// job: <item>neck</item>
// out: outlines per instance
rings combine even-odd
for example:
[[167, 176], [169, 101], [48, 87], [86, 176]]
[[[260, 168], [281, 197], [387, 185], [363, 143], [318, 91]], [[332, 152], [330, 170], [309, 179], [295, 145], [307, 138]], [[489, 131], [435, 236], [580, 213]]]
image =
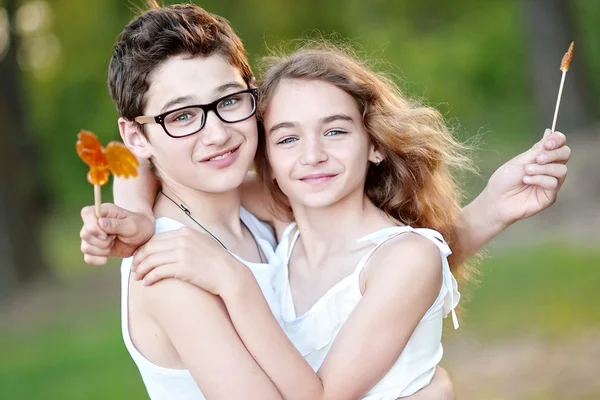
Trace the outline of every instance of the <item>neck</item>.
[[198, 190], [170, 181], [171, 182], [163, 182], [162, 192], [167, 196], [159, 196], [154, 207], [154, 212], [156, 217], [162, 216], [171, 218], [197, 229], [196, 223], [186, 215], [183, 209], [187, 209], [192, 218], [211, 232], [228, 232], [236, 236], [242, 236], [242, 228], [240, 220], [240, 195], [238, 189], [220, 193], [211, 193]]
[[329, 206], [320, 208], [313, 208], [291, 203], [297, 225], [300, 232], [300, 241], [309, 266], [326, 265], [325, 261], [329, 255], [350, 251], [358, 247], [357, 240], [368, 234], [393, 224], [389, 218], [369, 200], [362, 190], [352, 193], [339, 201]]

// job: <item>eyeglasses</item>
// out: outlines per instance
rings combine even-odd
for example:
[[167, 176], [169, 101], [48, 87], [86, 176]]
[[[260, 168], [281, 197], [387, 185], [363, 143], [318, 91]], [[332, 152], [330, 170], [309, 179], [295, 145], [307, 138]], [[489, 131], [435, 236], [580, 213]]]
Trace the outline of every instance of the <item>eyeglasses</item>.
[[145, 124], [156, 123], [161, 125], [168, 136], [175, 138], [180, 138], [192, 135], [200, 131], [205, 125], [208, 112], [213, 111], [220, 120], [226, 123], [234, 123], [243, 121], [253, 116], [256, 112], [258, 89], [254, 88], [241, 91], [225, 96], [205, 105], [195, 105], [187, 106], [173, 110], [154, 116], [140, 116], [133, 119], [140, 124]]

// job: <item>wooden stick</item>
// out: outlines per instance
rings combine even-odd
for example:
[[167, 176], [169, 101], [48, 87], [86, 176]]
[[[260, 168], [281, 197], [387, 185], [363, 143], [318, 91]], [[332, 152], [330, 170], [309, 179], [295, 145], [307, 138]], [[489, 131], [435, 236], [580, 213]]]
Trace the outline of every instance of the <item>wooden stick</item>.
[[94, 185], [94, 193], [95, 213], [97, 218], [100, 218], [101, 214], [100, 212], [101, 198], [101, 186], [99, 185]]
[[559, 88], [558, 96], [556, 104], [554, 116], [552, 126], [552, 131], [555, 131], [558, 113], [564, 84], [567, 71], [563, 69], [562, 76]]
[[555, 131], [556, 124], [562, 93], [563, 88], [567, 71], [568, 71], [573, 55], [574, 45], [572, 41], [567, 51], [563, 57], [561, 61], [560, 69], [563, 73], [562, 74], [561, 82], [559, 87], [559, 91], [557, 100], [555, 110], [552, 126], [552, 131]]

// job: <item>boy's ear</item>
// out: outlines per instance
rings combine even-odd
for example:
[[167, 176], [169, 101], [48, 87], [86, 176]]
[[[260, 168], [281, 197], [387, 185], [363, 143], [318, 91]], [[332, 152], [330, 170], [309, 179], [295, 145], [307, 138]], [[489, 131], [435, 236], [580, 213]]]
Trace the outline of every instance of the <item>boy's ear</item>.
[[257, 88], [256, 80], [255, 77], [252, 77], [249, 82], [249, 87], [252, 88]]
[[138, 159], [149, 159], [152, 155], [149, 141], [143, 134], [136, 123], [120, 117], [118, 120], [119, 131], [124, 144]]

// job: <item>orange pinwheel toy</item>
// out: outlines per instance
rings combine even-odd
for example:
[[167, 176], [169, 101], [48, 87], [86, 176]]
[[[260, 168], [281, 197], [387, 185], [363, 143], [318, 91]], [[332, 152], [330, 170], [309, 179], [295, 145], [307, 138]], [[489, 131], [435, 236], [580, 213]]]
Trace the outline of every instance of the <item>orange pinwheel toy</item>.
[[78, 139], [76, 145], [76, 149], [79, 156], [90, 168], [87, 177], [88, 182], [94, 186], [94, 195], [96, 216], [100, 218], [101, 191], [101, 187], [107, 183], [111, 173], [119, 177], [137, 177], [137, 169], [139, 164], [135, 156], [121, 143], [112, 140], [104, 149], [95, 134], [89, 131], [81, 130], [78, 135]]

